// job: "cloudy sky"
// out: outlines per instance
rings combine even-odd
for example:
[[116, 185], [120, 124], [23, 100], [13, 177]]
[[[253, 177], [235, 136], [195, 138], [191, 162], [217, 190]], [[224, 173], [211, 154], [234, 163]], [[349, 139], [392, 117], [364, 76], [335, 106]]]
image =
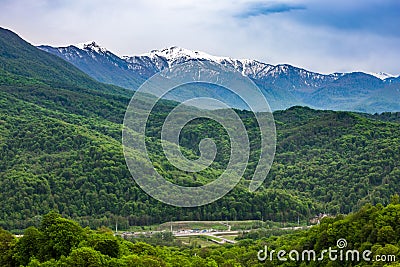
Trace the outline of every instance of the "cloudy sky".
[[256, 59], [273, 64], [286, 63], [323, 73], [354, 71], [386, 72], [396, 75], [400, 75], [400, 0], [284, 0], [269, 1], [247, 0], [65, 0], [0, 0], [0, 26], [13, 30], [33, 44], [47, 44], [55, 46], [64, 46], [94, 40], [118, 55], [134, 55], [175, 45], [194, 50], [199, 50], [215, 55]]

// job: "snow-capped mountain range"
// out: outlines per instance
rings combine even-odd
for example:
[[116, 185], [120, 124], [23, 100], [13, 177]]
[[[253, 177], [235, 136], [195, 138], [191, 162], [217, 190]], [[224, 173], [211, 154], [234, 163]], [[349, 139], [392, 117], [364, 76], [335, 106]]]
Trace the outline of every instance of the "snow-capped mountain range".
[[[95, 42], [89, 42], [76, 45], [62, 47], [38, 46], [43, 50], [56, 55], [68, 61], [97, 80], [135, 90], [147, 79], [161, 70], [192, 60], [206, 61], [234, 68], [254, 81], [266, 96], [273, 110], [284, 109], [294, 105], [304, 105], [321, 109], [350, 110], [366, 112], [400, 111], [400, 78], [386, 73], [366, 73], [360, 72], [346, 73], [320, 74], [286, 64], [274, 65], [250, 59], [235, 59], [228, 57], [213, 56], [203, 52], [185, 49], [176, 46], [139, 55], [120, 57]], [[226, 100], [231, 98], [217, 88], [211, 89], [209, 87], [205, 96], [214, 97]], [[188, 89], [184, 92], [169, 95], [170, 99], [181, 101], [186, 100], [192, 89]], [[247, 108], [233, 101], [232, 106], [239, 108]], [[192, 92], [194, 97], [197, 92]], [[181, 96], [186, 95], [184, 100]]]

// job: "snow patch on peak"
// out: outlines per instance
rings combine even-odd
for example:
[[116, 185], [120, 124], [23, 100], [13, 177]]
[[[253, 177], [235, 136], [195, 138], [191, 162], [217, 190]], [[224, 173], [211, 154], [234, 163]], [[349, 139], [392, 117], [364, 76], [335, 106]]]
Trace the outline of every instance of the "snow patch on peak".
[[244, 75], [254, 77], [258, 75], [262, 75], [262, 72], [266, 72], [273, 66], [271, 65], [254, 60], [248, 59], [234, 59], [230, 57], [216, 56], [211, 55], [207, 53], [199, 51], [195, 51], [174, 46], [160, 50], [152, 50], [151, 52], [139, 55], [138, 57], [147, 57], [154, 61], [164, 60], [168, 65], [170, 67], [174, 65], [186, 62], [191, 60], [195, 60], [208, 61], [223, 65], [228, 67], [232, 67], [240, 72]]
[[387, 78], [392, 78], [396, 76], [393, 75], [388, 73], [382, 72], [374, 73], [376, 72], [366, 72], [366, 73], [378, 78], [382, 80], [386, 79]]
[[108, 50], [106, 48], [99, 45], [94, 41], [88, 41], [90, 42], [80, 43], [74, 46], [82, 50], [89, 50], [94, 51], [98, 53], [103, 53], [103, 54], [107, 52]]
[[153, 50], [149, 53], [146, 53], [139, 56], [147, 56], [151, 58], [158, 57], [162, 57], [169, 61], [173, 62], [179, 59], [183, 59], [190, 60], [188, 59], [208, 60], [216, 62], [219, 62], [225, 60], [232, 60], [231, 58], [227, 57], [223, 57], [213, 56], [201, 51], [195, 51], [175, 46], [170, 47], [162, 49], [163, 50]]

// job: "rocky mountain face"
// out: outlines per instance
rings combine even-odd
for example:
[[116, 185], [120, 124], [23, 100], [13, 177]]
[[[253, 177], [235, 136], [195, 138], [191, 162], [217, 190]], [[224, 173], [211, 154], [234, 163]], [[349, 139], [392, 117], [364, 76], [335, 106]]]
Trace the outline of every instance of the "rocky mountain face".
[[[346, 110], [372, 113], [388, 111], [400, 111], [400, 77], [394, 77], [385, 73], [364, 73], [358, 72], [346, 73], [320, 74], [286, 64], [273, 65], [250, 59], [235, 59], [228, 57], [213, 56], [203, 52], [176, 47], [172, 47], [160, 50], [154, 50], [145, 54], [133, 56], [118, 56], [94, 42], [84, 44], [58, 48], [47, 46], [38, 46], [42, 50], [56, 55], [68, 61], [92, 77], [102, 82], [116, 85], [130, 89], [135, 90], [148, 78], [160, 71], [177, 65], [195, 60], [204, 61], [235, 69], [252, 80], [261, 90], [268, 100], [272, 110], [284, 109], [297, 105], [307, 106], [318, 109]], [[228, 101], [230, 105], [236, 108], [247, 109], [245, 105], [241, 104], [226, 90], [216, 87], [202, 85], [204, 91], [202, 96], [211, 97]], [[178, 91], [170, 94], [166, 97], [180, 102], [199, 95], [199, 88], [188, 86]]]

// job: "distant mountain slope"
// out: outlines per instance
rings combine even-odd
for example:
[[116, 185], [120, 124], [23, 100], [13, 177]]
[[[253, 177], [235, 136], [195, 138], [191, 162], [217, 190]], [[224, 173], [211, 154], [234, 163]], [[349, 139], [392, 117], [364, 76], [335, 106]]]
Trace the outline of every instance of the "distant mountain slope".
[[102, 49], [94, 42], [89, 44], [83, 45], [80, 48], [73, 46], [62, 48], [55, 48], [48, 46], [42, 46], [39, 48], [65, 59], [97, 80], [101, 82], [113, 84], [127, 88], [138, 88], [145, 79], [131, 70], [124, 60], [118, 57], [112, 53], [104, 49]]
[[[380, 92], [386, 85], [381, 79], [361, 72], [356, 72], [352, 73], [346, 74], [327, 85], [321, 87], [309, 95], [308, 103], [312, 104], [317, 107], [324, 107], [324, 109], [343, 110], [350, 110], [356, 107], [358, 111], [371, 112], [375, 112], [376, 105], [369, 105], [364, 107], [362, 103], [375, 98], [375, 94]], [[396, 97], [395, 92], [393, 92], [393, 96]]]
[[21, 38], [16, 34], [4, 28], [0, 28], [0, 84], [12, 85], [43, 85], [67, 88], [78, 88], [118, 94], [129, 95], [124, 89], [114, 86], [110, 86], [100, 83], [71, 64], [55, 56], [45, 52], [33, 46]]
[[[195, 51], [177, 47], [172, 47], [161, 50], [154, 50], [148, 53], [140, 55], [119, 57], [94, 42], [82, 45], [57, 48], [46, 46], [38, 47], [56, 55], [72, 63], [83, 71], [100, 81], [117, 85], [134, 90], [146, 79], [163, 69], [172, 67], [178, 64], [195, 60], [205, 61], [232, 67], [255, 82], [260, 88], [268, 100], [272, 110], [281, 110], [296, 105], [304, 105], [319, 109], [327, 109], [357, 111], [367, 112], [371, 113], [389, 111], [400, 111], [400, 99], [394, 90], [400, 88], [399, 77], [395, 78], [385, 73], [336, 73], [327, 75], [312, 72], [286, 64], [276, 66], [250, 59], [234, 59], [227, 57], [212, 56], [203, 52]], [[246, 106], [240, 105], [228, 93], [214, 87], [214, 94], [208, 89], [203, 92], [205, 97], [213, 97], [218, 96], [222, 99], [228, 99], [229, 104], [237, 108], [246, 109]], [[169, 94], [168, 98], [173, 100], [182, 101], [198, 95], [192, 87], [183, 91]], [[383, 97], [376, 101], [375, 97], [380, 94], [381, 89]]]

